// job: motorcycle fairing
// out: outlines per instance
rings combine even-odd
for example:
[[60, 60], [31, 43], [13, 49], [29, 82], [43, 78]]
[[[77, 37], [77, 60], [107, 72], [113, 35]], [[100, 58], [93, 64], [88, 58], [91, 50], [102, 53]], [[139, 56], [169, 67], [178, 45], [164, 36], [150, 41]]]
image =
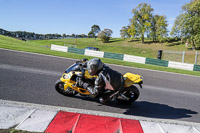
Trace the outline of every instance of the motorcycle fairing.
[[124, 74], [123, 76], [125, 80], [125, 87], [130, 87], [131, 85], [140, 83], [142, 80], [142, 76], [135, 74], [129, 73]]
[[83, 88], [80, 88], [76, 86], [75, 87], [76, 81], [72, 80], [74, 74], [81, 74], [81, 72], [70, 72], [68, 73], [64, 73], [60, 79], [61, 81], [65, 83], [64, 86], [64, 88], [65, 92], [68, 88], [68, 87], [72, 88], [79, 93], [83, 95], [91, 95], [89, 91]]

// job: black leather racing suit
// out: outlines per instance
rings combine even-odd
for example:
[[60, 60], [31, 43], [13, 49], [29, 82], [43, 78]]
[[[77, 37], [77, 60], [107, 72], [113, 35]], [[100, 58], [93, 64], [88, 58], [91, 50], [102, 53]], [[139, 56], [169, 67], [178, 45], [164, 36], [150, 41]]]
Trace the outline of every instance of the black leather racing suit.
[[[101, 69], [99, 73], [98, 71], [98, 78], [96, 78], [95, 83], [95, 85], [93, 86], [88, 85], [90, 84], [85, 83], [83, 84], [83, 88], [87, 89], [92, 95], [94, 95], [98, 94], [100, 90], [105, 88], [106, 89], [111, 88], [109, 89], [113, 89], [114, 90], [108, 93], [103, 94], [102, 98], [105, 100], [109, 100], [113, 97], [115, 93], [120, 92], [124, 87], [124, 80], [122, 74], [112, 69], [105, 65], [104, 65], [102, 69], [102, 71]], [[111, 86], [109, 86], [109, 84], [107, 84], [110, 83]], [[105, 82], [109, 82], [107, 83]]]

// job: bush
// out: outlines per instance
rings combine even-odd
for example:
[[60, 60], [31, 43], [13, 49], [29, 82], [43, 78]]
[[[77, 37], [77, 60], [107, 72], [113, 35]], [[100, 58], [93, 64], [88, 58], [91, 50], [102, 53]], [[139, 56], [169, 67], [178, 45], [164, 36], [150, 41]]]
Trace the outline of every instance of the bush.
[[112, 30], [108, 29], [104, 29], [104, 31], [99, 32], [98, 37], [99, 38], [100, 38], [103, 43], [108, 43], [110, 39], [112, 32]]

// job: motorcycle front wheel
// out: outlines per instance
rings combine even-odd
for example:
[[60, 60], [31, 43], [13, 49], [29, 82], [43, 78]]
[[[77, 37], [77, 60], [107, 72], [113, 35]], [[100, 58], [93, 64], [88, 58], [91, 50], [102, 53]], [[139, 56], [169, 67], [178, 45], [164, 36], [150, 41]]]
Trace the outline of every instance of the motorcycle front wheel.
[[124, 88], [124, 90], [118, 95], [116, 99], [119, 103], [126, 104], [130, 104], [138, 99], [138, 98], [140, 94], [139, 89], [135, 86], [132, 85], [132, 86]]
[[69, 87], [65, 90], [64, 89], [64, 84], [66, 83], [62, 82], [60, 79], [56, 81], [55, 86], [56, 91], [61, 94], [65, 96], [74, 96], [78, 93], [76, 91]]

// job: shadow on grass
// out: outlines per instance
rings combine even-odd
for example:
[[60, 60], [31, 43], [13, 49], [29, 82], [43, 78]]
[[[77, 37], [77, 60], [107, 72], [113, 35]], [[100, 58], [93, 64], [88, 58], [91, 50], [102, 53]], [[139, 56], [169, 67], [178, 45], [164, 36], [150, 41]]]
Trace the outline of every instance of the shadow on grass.
[[106, 43], [109, 43], [118, 42], [122, 42], [122, 40], [120, 39], [115, 39], [113, 40], [108, 40], [110, 41]]
[[155, 42], [151, 41], [146, 41], [142, 44], [148, 44], [159, 43], [158, 41], [153, 41]]
[[138, 39], [136, 40], [131, 40], [127, 42], [140, 42], [140, 40]]
[[184, 44], [180, 42], [174, 42], [172, 43], [171, 43], [167, 45], [166, 46], [170, 47], [180, 45]]
[[[195, 50], [200, 50], [200, 47], [196, 47]], [[191, 49], [193, 50], [192, 47]]]

